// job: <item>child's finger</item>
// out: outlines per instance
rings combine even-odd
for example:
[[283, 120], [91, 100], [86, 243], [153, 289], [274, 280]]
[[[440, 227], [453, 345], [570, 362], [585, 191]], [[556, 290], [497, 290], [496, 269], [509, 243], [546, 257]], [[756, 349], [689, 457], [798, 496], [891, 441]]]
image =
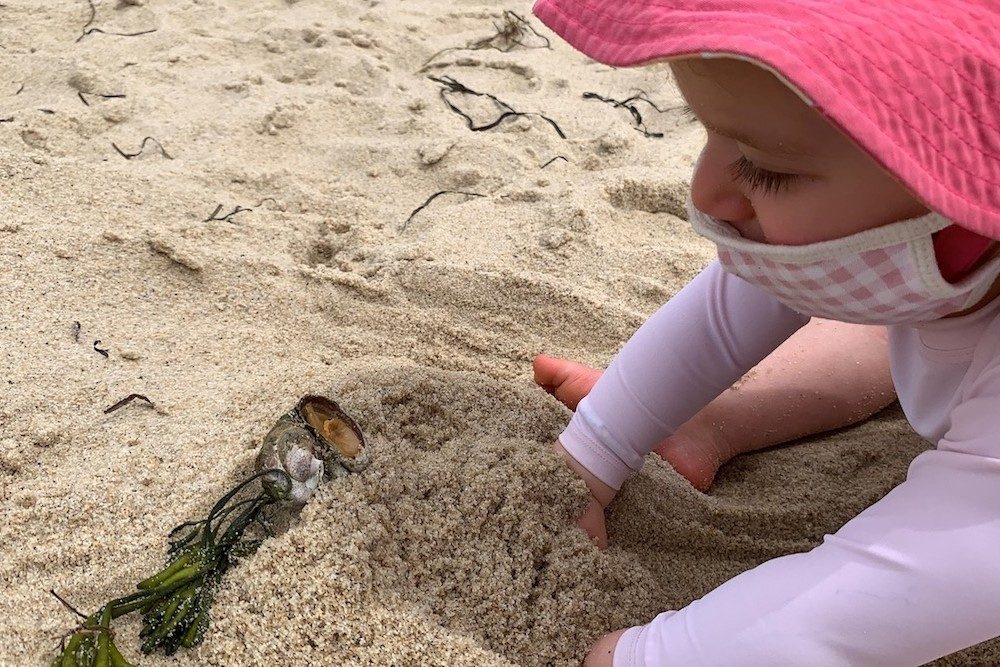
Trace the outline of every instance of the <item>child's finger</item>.
[[601, 375], [601, 371], [597, 370], [576, 362], [544, 355], [538, 355], [533, 362], [534, 376], [535, 382], [544, 388], [570, 409], [575, 410], [578, 404], [590, 391]]
[[533, 367], [534, 381], [541, 386], [546, 387], [554, 387], [558, 385], [554, 381], [559, 360], [549, 356], [539, 354], [533, 360]]
[[541, 355], [537, 355], [533, 361], [534, 378], [536, 383], [544, 387], [550, 387], [555, 390], [565, 383], [574, 375], [580, 375], [581, 370], [589, 370], [574, 362], [568, 360]]

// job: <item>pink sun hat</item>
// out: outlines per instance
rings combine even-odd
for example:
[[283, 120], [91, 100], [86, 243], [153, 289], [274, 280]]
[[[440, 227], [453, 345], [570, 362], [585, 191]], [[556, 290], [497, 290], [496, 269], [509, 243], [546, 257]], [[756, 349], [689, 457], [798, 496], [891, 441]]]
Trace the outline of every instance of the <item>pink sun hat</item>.
[[1000, 239], [1000, 0], [610, 0], [537, 0], [532, 11], [542, 22], [579, 51], [599, 62], [615, 66], [636, 66], [660, 59], [688, 57], [735, 56], [768, 68], [918, 196], [930, 208], [956, 222], [936, 245], [956, 264], [968, 267], [979, 259], [992, 239]]

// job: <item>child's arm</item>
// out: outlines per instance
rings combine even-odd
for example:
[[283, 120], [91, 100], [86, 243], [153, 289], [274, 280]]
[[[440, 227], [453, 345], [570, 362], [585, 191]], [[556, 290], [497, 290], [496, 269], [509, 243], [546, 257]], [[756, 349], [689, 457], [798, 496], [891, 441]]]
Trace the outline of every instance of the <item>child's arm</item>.
[[593, 498], [576, 523], [602, 547], [606, 545], [603, 511], [627, 477], [641, 468], [645, 456], [804, 325], [809, 318], [791, 310], [766, 293], [729, 274], [715, 261], [645, 322], [629, 340], [580, 404], [554, 448], [586, 483]]
[[650, 451], [740, 378], [809, 320], [764, 292], [723, 271], [716, 260], [669, 301], [630, 338], [585, 399], [581, 401], [569, 425], [558, 440], [572, 458], [604, 484], [616, 491], [627, 476], [638, 470]]
[[[856, 423], [885, 407], [896, 398], [889, 366], [888, 335], [884, 327], [867, 326], [814, 318], [750, 371], [738, 383], [721, 394], [654, 449], [699, 490], [708, 490], [720, 466], [736, 455]], [[542, 354], [533, 359], [534, 381], [573, 411], [590, 391], [604, 372], [579, 363]]]

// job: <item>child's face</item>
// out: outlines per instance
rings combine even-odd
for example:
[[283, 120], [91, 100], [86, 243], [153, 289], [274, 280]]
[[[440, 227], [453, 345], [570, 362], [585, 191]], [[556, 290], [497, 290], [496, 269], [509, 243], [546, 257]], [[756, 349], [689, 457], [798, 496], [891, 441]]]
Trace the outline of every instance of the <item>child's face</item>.
[[834, 239], [929, 212], [908, 190], [769, 72], [748, 63], [731, 59], [692, 59], [670, 63], [680, 90], [698, 119], [705, 125], [708, 137], [695, 170], [692, 185], [694, 206], [711, 216], [731, 223], [745, 238], [773, 244], [798, 245]]

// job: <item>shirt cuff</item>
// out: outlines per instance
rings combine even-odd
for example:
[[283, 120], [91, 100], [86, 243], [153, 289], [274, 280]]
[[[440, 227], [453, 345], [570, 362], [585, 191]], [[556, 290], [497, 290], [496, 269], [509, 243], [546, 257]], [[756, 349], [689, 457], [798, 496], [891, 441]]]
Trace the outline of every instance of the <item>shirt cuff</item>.
[[615, 490], [619, 490], [623, 482], [637, 470], [632, 468], [622, 461], [613, 448], [601, 443], [612, 442], [610, 434], [597, 417], [587, 413], [581, 402], [567, 427], [559, 437], [559, 441], [570, 455], [592, 474]]
[[613, 656], [612, 667], [645, 667], [649, 664], [653, 667], [670, 667], [664, 661], [665, 657], [654, 647], [647, 652], [647, 640], [651, 634], [650, 629], [653, 625], [661, 624], [676, 613], [676, 609], [660, 613], [651, 623], [645, 625], [632, 627], [626, 630], [617, 642]]
[[646, 667], [644, 646], [646, 633], [648, 629], [647, 625], [631, 627], [618, 639], [613, 656], [612, 667]]

